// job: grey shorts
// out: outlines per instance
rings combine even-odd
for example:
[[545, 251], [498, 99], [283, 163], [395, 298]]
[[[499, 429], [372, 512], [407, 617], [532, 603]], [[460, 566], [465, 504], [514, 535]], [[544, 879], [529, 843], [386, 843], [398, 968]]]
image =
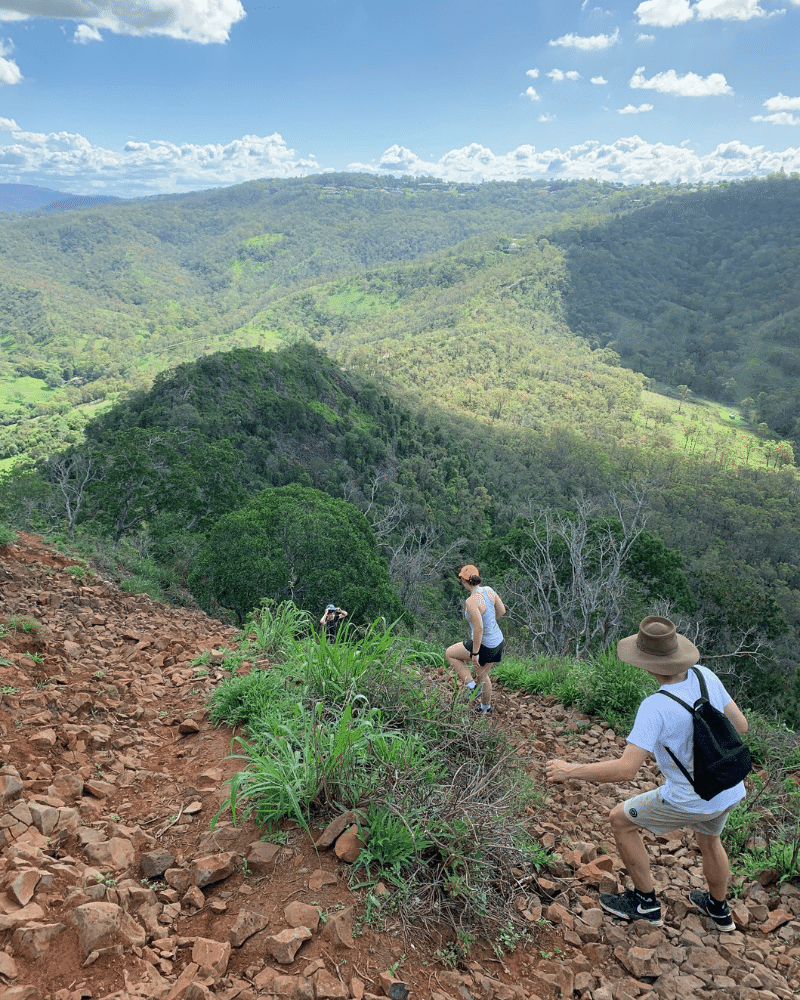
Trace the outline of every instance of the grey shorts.
[[733, 805], [719, 812], [704, 814], [686, 812], [663, 800], [660, 793], [660, 787], [630, 798], [623, 803], [626, 817], [638, 826], [642, 827], [657, 835], [662, 835], [674, 830], [688, 828], [696, 832], [711, 836], [720, 836]]

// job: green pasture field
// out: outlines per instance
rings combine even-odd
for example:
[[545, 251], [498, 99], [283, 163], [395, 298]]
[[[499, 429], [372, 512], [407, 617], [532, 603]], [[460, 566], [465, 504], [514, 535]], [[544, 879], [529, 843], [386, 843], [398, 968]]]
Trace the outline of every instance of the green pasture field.
[[657, 443], [699, 458], [714, 460], [727, 467], [747, 466], [754, 467], [775, 467], [775, 451], [786, 444], [772, 436], [761, 436], [736, 406], [726, 407], [717, 402], [693, 396], [684, 402], [649, 390], [642, 390], [640, 409], [633, 419], [635, 424], [655, 437]]
[[0, 378], [0, 414], [17, 409], [20, 404], [27, 405], [38, 405], [49, 401], [53, 399], [58, 390], [48, 388], [44, 380], [28, 376], [10, 378]]

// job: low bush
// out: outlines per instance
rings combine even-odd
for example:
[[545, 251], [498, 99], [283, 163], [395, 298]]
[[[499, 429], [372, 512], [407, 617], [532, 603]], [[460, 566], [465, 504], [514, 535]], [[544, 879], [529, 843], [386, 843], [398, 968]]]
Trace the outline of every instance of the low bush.
[[[398, 887], [391, 906], [403, 921], [437, 931], [492, 934], [508, 933], [509, 912], [523, 934], [525, 924], [512, 904], [516, 897], [529, 891], [548, 853], [526, 833], [526, 805], [534, 799], [533, 783], [518, 768], [513, 752], [499, 731], [470, 715], [466, 703], [449, 698], [426, 679], [425, 666], [437, 666], [442, 655], [396, 635], [381, 620], [363, 629], [344, 628], [334, 642], [313, 633], [288, 640], [282, 661], [222, 683], [213, 698], [212, 719], [244, 727], [249, 738], [237, 738], [234, 757], [244, 768], [230, 783], [229, 807], [236, 821], [249, 816], [270, 828], [287, 817], [307, 828], [313, 816], [354, 807], [366, 842], [353, 875], [371, 888], [381, 877]], [[243, 631], [242, 644], [254, 642], [252, 629]]]
[[645, 671], [632, 665], [619, 660], [614, 650], [607, 649], [580, 663], [577, 668], [578, 683], [575, 703], [581, 711], [597, 716], [608, 722], [615, 731], [625, 734], [631, 730], [639, 704], [645, 697], [657, 690], [658, 685], [652, 676]]
[[41, 631], [41, 626], [35, 619], [28, 615], [22, 614], [14, 614], [9, 616], [9, 625], [16, 631], [31, 635], [38, 635]]
[[544, 695], [553, 695], [565, 706], [575, 706], [581, 711], [598, 716], [619, 732], [630, 731], [638, 706], [644, 697], [656, 690], [657, 686], [651, 676], [642, 670], [619, 660], [613, 650], [606, 650], [586, 660], [562, 659], [542, 656], [531, 663], [518, 660], [503, 661], [493, 672], [493, 678], [514, 690], [523, 690]]

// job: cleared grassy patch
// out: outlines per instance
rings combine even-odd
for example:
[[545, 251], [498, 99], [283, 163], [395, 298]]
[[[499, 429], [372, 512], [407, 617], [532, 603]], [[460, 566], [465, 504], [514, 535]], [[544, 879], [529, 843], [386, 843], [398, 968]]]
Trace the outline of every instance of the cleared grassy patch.
[[55, 390], [48, 388], [44, 380], [27, 376], [11, 378], [0, 378], [0, 413], [16, 411], [21, 404], [27, 406], [33, 406], [44, 403], [52, 399]]

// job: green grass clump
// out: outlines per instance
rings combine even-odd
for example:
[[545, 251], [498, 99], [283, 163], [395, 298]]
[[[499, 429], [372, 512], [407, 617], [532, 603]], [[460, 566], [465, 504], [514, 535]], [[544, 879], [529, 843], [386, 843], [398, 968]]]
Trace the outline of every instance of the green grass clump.
[[618, 659], [614, 650], [608, 649], [579, 664], [576, 704], [581, 711], [597, 716], [608, 722], [615, 731], [623, 734], [631, 730], [638, 707], [643, 699], [657, 690], [658, 685], [652, 676], [645, 671]]
[[279, 671], [255, 670], [245, 676], [234, 676], [224, 681], [216, 690], [210, 715], [213, 721], [235, 727], [252, 725], [258, 730], [264, 721], [274, 715], [281, 719], [291, 714], [292, 698], [287, 686], [285, 674]]
[[800, 879], [800, 734], [789, 729], [783, 724], [755, 712], [748, 713], [749, 729], [745, 739], [750, 747], [756, 769], [746, 782], [748, 790], [747, 798], [734, 806], [721, 837], [729, 854], [733, 876], [747, 880], [768, 871], [772, 873], [778, 883]]
[[618, 732], [628, 732], [632, 726], [637, 709], [643, 698], [655, 691], [657, 686], [652, 677], [644, 671], [619, 660], [613, 650], [605, 650], [586, 660], [539, 657], [531, 663], [514, 659], [503, 661], [492, 673], [497, 681], [514, 690], [522, 690], [546, 696], [550, 694], [565, 706], [574, 706], [582, 712], [594, 715], [605, 721]]
[[309, 613], [299, 608], [291, 601], [279, 603], [265, 599], [260, 607], [254, 611], [240, 634], [240, 642], [245, 652], [266, 658], [283, 658], [295, 651], [297, 642], [313, 633], [314, 624]]
[[541, 656], [533, 661], [511, 658], [504, 659], [492, 672], [492, 678], [514, 690], [519, 690], [544, 696], [554, 695], [564, 704], [572, 704], [574, 700], [564, 701], [565, 691], [568, 697], [568, 677], [574, 671], [577, 661]]
[[[230, 678], [215, 691], [212, 719], [244, 728], [247, 736], [236, 737], [234, 758], [244, 768], [232, 779], [227, 803], [236, 822], [249, 816], [270, 829], [287, 818], [308, 829], [314, 818], [353, 808], [365, 846], [353, 874], [371, 888], [382, 878], [396, 886], [391, 909], [405, 921], [433, 929], [491, 935], [508, 932], [509, 912], [525, 931], [512, 901], [527, 891], [549, 855], [527, 832], [526, 804], [536, 800], [532, 782], [520, 771], [513, 750], [497, 730], [469, 714], [468, 706], [430, 683], [426, 671], [441, 661], [441, 649], [433, 650], [398, 635], [381, 620], [363, 629], [344, 627], [333, 642], [306, 627], [282, 629], [274, 626], [278, 618], [296, 622], [292, 609], [273, 609], [259, 620], [268, 632], [257, 641], [282, 655], [269, 668]], [[241, 645], [252, 648], [255, 633], [252, 627], [243, 631]], [[369, 913], [384, 914], [383, 906], [375, 904]]]
[[41, 631], [41, 626], [35, 619], [28, 615], [22, 614], [9, 615], [9, 625], [16, 631], [31, 635], [38, 635]]
[[8, 545], [16, 543], [16, 533], [6, 526], [7, 525], [0, 524], [0, 549]]

